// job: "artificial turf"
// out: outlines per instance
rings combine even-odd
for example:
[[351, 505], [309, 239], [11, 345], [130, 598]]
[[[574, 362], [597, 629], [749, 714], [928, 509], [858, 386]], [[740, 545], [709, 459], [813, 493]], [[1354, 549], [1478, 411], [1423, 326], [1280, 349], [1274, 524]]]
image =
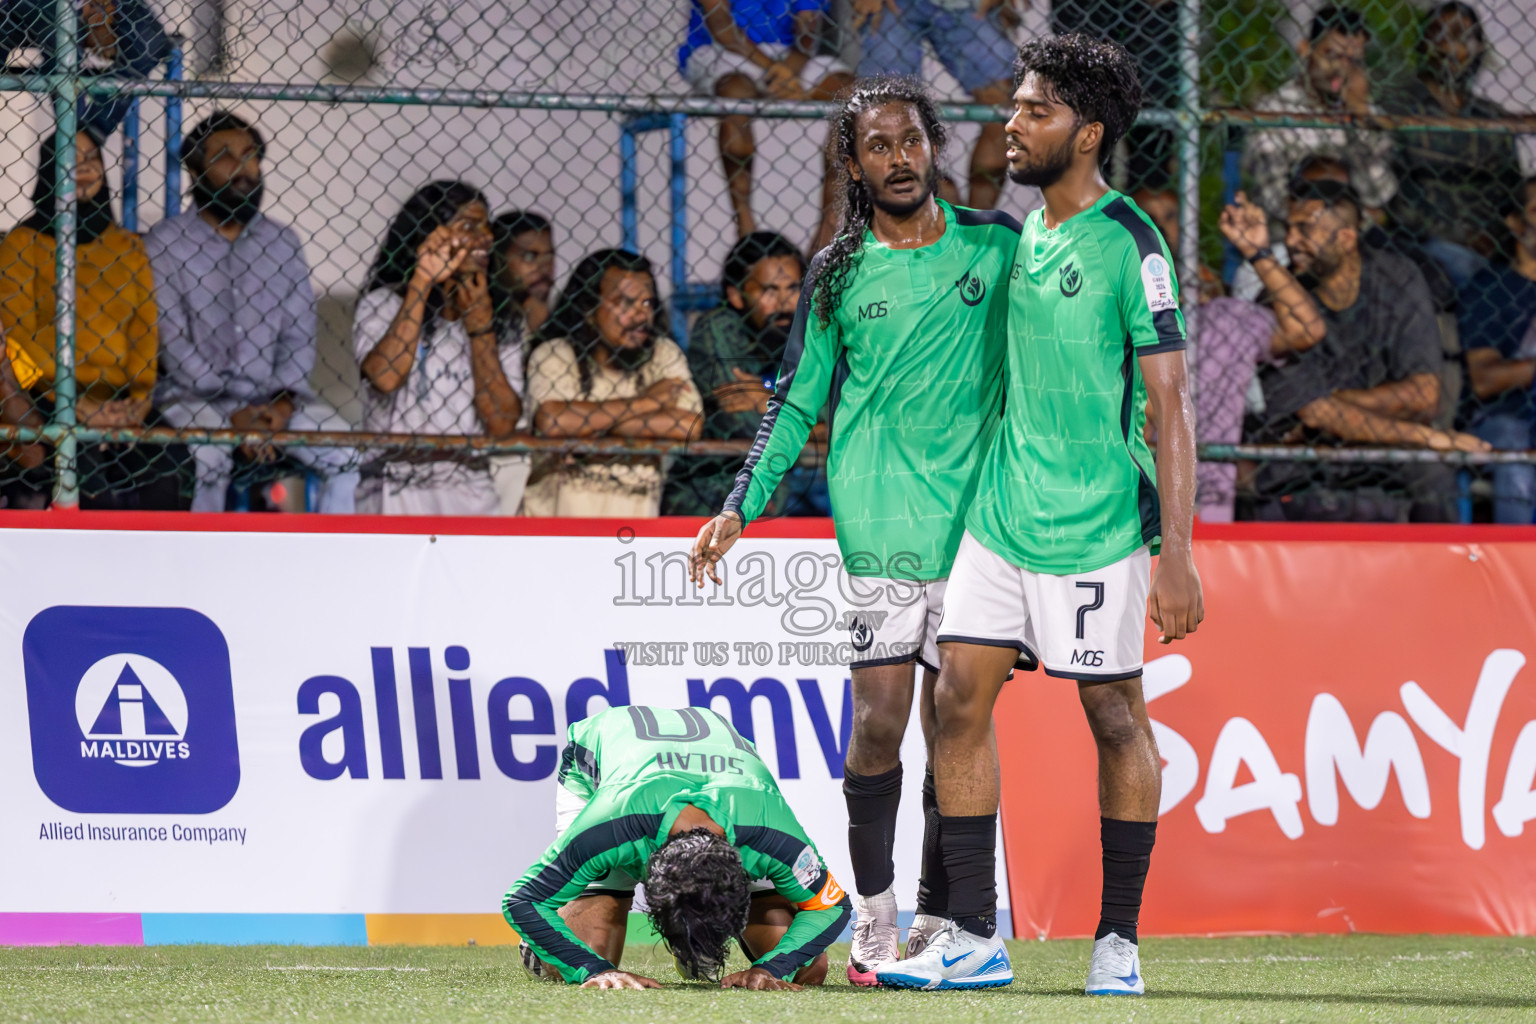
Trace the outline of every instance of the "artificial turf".
[[669, 958], [653, 947], [630, 948], [624, 967], [673, 983], [665, 991], [605, 992], [533, 981], [519, 967], [513, 946], [476, 948], [205, 946], [0, 948], [0, 1021], [499, 1021], [558, 1021], [565, 1024], [665, 1021], [692, 1024], [767, 1022], [1002, 1021], [1403, 1021], [1536, 1020], [1536, 941], [1526, 938], [1344, 936], [1275, 938], [1144, 939], [1141, 953], [1149, 994], [1142, 999], [1081, 996], [1088, 947], [1087, 941], [1010, 942], [1016, 981], [1006, 988], [974, 993], [931, 993], [852, 989], [841, 979], [847, 946], [834, 946], [831, 984], [797, 993], [724, 991], [700, 984], [680, 985]]

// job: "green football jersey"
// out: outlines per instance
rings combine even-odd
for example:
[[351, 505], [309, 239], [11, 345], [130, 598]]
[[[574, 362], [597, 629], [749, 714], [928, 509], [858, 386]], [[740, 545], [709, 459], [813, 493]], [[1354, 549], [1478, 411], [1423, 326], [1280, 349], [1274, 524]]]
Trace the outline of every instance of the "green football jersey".
[[1156, 552], [1160, 539], [1161, 519], [1153, 458], [1144, 438], [1147, 396], [1137, 357], [1184, 349], [1186, 337], [1170, 255], [1157, 229], [1129, 198], [1111, 190], [1089, 209], [1048, 230], [1041, 209], [1027, 217], [1009, 287], [1008, 386], [1005, 415], [986, 458], [966, 526], [983, 546], [1029, 571], [1060, 575], [1087, 572], [1118, 561], [1147, 544]]
[[927, 580], [947, 577], [963, 532], [965, 510], [975, 492], [977, 472], [1001, 411], [1007, 308], [1007, 281], [1021, 229], [1007, 214], [952, 207], [939, 200], [946, 231], [935, 243], [916, 249], [891, 249], [866, 231], [860, 264], [844, 289], [830, 323], [823, 328], [811, 305], [820, 256], [807, 276], [774, 395], [726, 507], [749, 523], [761, 514], [784, 473], [795, 464], [823, 405], [829, 405], [828, 481], [834, 523], [845, 566], [851, 575]]
[[777, 892], [799, 908], [781, 942], [754, 964], [786, 979], [821, 953], [840, 934], [851, 912], [850, 903], [785, 801], [770, 770], [724, 717], [708, 709], [625, 706], [610, 709], [569, 727], [558, 783], [586, 803], [573, 822], [503, 898], [503, 914], [522, 938], [568, 982], [578, 983], [615, 967], [573, 935], [557, 911], [615, 869], [643, 881], [650, 856], [665, 842], [676, 818], [686, 805], [696, 806], [724, 829], [726, 838], [738, 848], [748, 878], [771, 880]]

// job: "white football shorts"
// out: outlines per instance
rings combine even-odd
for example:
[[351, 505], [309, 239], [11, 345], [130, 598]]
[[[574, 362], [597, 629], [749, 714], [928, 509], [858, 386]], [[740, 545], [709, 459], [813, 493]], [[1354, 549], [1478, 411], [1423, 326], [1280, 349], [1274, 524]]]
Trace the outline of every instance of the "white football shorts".
[[1032, 572], [1008, 562], [965, 532], [949, 580], [938, 641], [1014, 647], [1029, 661], [1037, 659], [1047, 675], [1087, 682], [1109, 682], [1133, 678], [1141, 674], [1150, 576], [1150, 552], [1145, 546], [1109, 566], [1079, 574], [1055, 575]]

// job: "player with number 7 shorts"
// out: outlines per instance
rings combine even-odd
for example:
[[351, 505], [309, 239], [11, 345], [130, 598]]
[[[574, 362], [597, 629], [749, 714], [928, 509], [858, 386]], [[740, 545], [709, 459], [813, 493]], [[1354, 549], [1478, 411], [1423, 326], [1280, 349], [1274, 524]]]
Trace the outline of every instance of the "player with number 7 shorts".
[[[1156, 830], [1162, 772], [1141, 686], [1147, 611], [1167, 643], [1194, 631], [1203, 617], [1203, 597], [1191, 550], [1195, 461], [1193, 416], [1184, 357], [1186, 338], [1169, 248], [1145, 213], [1105, 183], [1101, 169], [1139, 110], [1141, 91], [1135, 58], [1116, 44], [1076, 34], [1038, 39], [1022, 46], [1015, 67], [1015, 110], [1006, 127], [1011, 178], [1040, 188], [1046, 204], [1026, 220], [1009, 289], [1008, 356], [1009, 388], [1004, 419], [988, 453], [951, 578], [938, 638], [944, 663], [937, 693], [936, 785], [953, 926], [922, 956], [878, 972], [881, 983], [925, 989], [953, 988], [974, 961], [1007, 955], [996, 935], [995, 853], [1000, 767], [991, 737], [993, 706], [1021, 651], [1037, 657], [1046, 675], [1074, 682], [1097, 748], [1103, 877], [1101, 911], [1084, 991], [1091, 995], [1144, 993], [1137, 942], [1139, 913]], [[1158, 444], [1155, 465], [1144, 431], [1149, 403]], [[1150, 558], [1162, 551], [1149, 591]]]
[[[719, 980], [723, 988], [782, 989], [821, 984], [827, 972], [826, 948], [842, 931], [850, 915], [849, 901], [805, 833], [755, 749], [722, 716], [705, 708], [615, 707], [570, 726], [558, 774], [556, 841], [503, 898], [503, 914], [520, 936], [522, 964], [534, 975], [597, 988], [656, 988], [656, 980], [620, 970], [629, 912], [643, 907], [687, 979]], [[752, 962], [748, 968], [721, 978], [733, 939]]]

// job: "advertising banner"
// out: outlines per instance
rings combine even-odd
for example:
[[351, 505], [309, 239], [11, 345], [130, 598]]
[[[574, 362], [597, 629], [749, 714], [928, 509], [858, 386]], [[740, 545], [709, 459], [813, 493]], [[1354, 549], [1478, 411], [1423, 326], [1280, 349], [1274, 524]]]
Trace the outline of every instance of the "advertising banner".
[[[73, 527], [139, 519], [38, 516], [0, 522], [0, 647], [7, 667], [0, 685], [0, 855], [14, 883], [0, 890], [0, 942], [279, 941], [340, 942], [511, 941], [496, 912], [501, 894], [552, 838], [554, 777], [566, 724], [611, 704], [712, 705], [754, 741], [837, 876], [851, 885], [841, 778], [852, 712], [846, 669], [851, 617], [827, 523], [767, 523], [730, 553], [723, 589], [683, 586], [689, 524], [660, 521], [635, 530], [598, 522], [347, 521], [322, 534], [315, 519], [263, 520], [263, 530], [230, 532], [225, 517], [141, 517], [156, 529]], [[1145, 691], [1164, 764], [1162, 814], [1142, 921], [1146, 933], [1389, 931], [1529, 934], [1536, 929], [1536, 686], [1527, 663], [1536, 644], [1536, 536], [1510, 529], [1203, 528], [1196, 542], [1209, 616], [1198, 635], [1167, 648], [1148, 638]], [[1002, 924], [1023, 938], [1090, 934], [1098, 916], [1099, 862], [1094, 747], [1071, 682], [1021, 672], [1004, 690], [997, 717], [1003, 772]], [[922, 746], [915, 716], [902, 755], [907, 768], [896, 854], [898, 899], [909, 912], [919, 865]]]
[[[1149, 631], [1144, 685], [1164, 766], [1161, 814], [1142, 918], [1145, 933], [1366, 932], [1536, 933], [1536, 667], [1536, 544], [1530, 530], [1339, 530], [1327, 541], [1316, 531], [1249, 541], [1241, 528], [1226, 528], [1197, 541], [1197, 562], [1205, 588], [1207, 619], [1195, 637], [1164, 648]], [[1016, 935], [1091, 935], [1100, 910], [1095, 750], [1072, 684], [1021, 676], [1006, 688], [997, 725], [1003, 760], [1003, 813]]]
[[[841, 775], [851, 727], [848, 606], [839, 591], [837, 546], [823, 525], [812, 538], [774, 538], [771, 526], [730, 553], [724, 588], [685, 586], [686, 536], [640, 536], [615, 524], [515, 523], [537, 535], [474, 535], [484, 524], [387, 522], [388, 532], [226, 532], [253, 519], [159, 517], [156, 529], [0, 529], [0, 654], [5, 668], [0, 689], [0, 858], [12, 883], [0, 888], [0, 941], [418, 941], [511, 940], [498, 916], [500, 896], [553, 838], [555, 776], [567, 724], [613, 704], [712, 705], [754, 742], [837, 877], [851, 886]], [[920, 852], [923, 748], [915, 713], [903, 753], [907, 769], [896, 857], [901, 905], [912, 910]], [[309, 528], [378, 529], [379, 520], [308, 520]], [[479, 915], [441, 932], [431, 915]], [[589, 535], [541, 535], [555, 528]]]

